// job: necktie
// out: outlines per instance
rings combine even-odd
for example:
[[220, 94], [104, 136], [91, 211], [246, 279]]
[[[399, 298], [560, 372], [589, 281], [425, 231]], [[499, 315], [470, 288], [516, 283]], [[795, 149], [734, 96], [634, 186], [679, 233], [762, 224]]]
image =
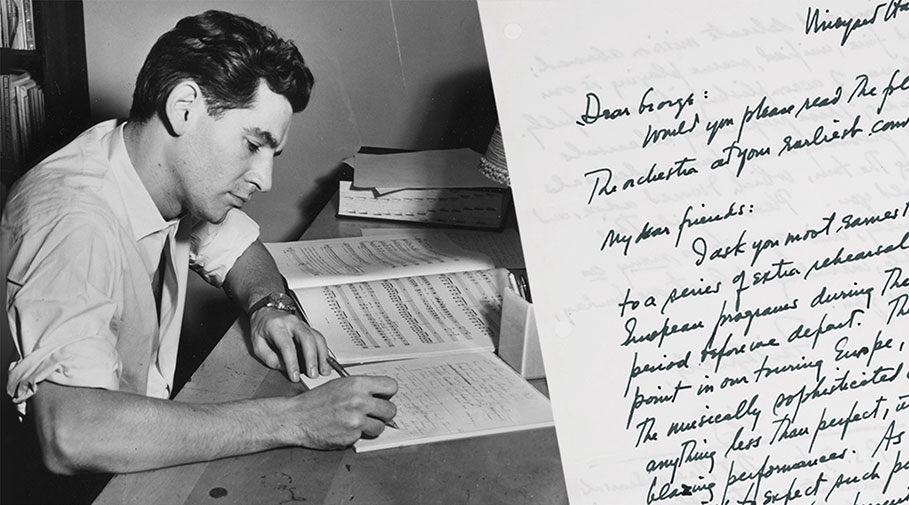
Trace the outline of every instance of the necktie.
[[167, 252], [169, 248], [169, 237], [166, 237], [162, 249], [158, 266], [152, 278], [152, 288], [159, 320], [160, 320], [161, 310], [161, 306], [162, 288], [167, 267]]
[[173, 326], [180, 323], [179, 318], [174, 318], [177, 301], [177, 283], [175, 275], [173, 260], [173, 249], [176, 243], [173, 234], [176, 230], [169, 230], [166, 234], [158, 266], [153, 275], [151, 281], [158, 319], [158, 333], [157, 338], [153, 345], [153, 350], [158, 355], [154, 364], [158, 372], [157, 377], [153, 382], [166, 390], [166, 394], [170, 395], [170, 381], [173, 375], [173, 366], [175, 362], [178, 339]]

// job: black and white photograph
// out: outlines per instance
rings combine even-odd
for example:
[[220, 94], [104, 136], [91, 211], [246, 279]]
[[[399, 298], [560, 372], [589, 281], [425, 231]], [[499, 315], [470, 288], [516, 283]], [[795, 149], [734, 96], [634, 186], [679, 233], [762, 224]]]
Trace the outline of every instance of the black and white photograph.
[[656, 505], [909, 505], [909, 16], [907, 0], [631, 2], [572, 0], [0, 0], [0, 293], [5, 317], [0, 318], [0, 503], [12, 504]]

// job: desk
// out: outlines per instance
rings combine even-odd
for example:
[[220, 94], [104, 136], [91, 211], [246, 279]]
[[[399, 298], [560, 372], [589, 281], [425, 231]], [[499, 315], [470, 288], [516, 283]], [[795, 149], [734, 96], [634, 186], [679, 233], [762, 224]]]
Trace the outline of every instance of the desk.
[[[340, 451], [321, 451], [298, 448], [284, 448], [243, 456], [140, 473], [115, 476], [95, 501], [95, 505], [160, 504], [255, 504], [318, 503], [388, 505], [419, 504], [565, 504], [567, 497], [554, 428], [540, 429], [358, 454], [351, 449]], [[270, 370], [253, 358], [246, 344], [245, 334], [248, 330], [245, 318], [240, 318], [229, 329], [177, 397], [179, 401], [196, 403], [225, 401], [295, 393], [301, 386], [288, 382], [280, 372]], [[337, 199], [336, 194], [300, 239], [316, 239], [359, 235], [363, 227], [402, 227], [393, 223], [381, 223], [336, 217]], [[534, 381], [536, 386], [546, 393], [545, 381]]]

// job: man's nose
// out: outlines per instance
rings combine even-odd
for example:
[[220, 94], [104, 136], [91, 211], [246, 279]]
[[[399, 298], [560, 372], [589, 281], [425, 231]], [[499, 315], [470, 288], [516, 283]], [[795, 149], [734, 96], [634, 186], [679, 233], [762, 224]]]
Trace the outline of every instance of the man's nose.
[[267, 156], [257, 160], [248, 173], [247, 180], [255, 186], [257, 191], [268, 192], [272, 186], [272, 176], [274, 161], [273, 156]]

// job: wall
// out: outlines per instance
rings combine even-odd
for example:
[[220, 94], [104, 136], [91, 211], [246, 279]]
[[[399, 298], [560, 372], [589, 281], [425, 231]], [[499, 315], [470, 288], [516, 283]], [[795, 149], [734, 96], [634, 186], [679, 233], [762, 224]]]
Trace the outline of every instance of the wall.
[[[341, 161], [364, 146], [422, 149], [469, 146], [482, 153], [497, 121], [477, 9], [473, 0], [257, 1], [214, 1], [84, 0], [86, 49], [92, 117], [96, 121], [128, 115], [135, 78], [153, 42], [183, 17], [214, 8], [240, 13], [272, 27], [284, 37], [294, 40], [317, 79], [309, 107], [295, 117], [284, 154], [276, 159], [272, 191], [255, 196], [244, 209], [261, 225], [261, 238], [266, 241], [295, 240], [337, 188], [336, 179]], [[209, 286], [196, 276], [190, 276], [176, 380], [178, 389], [218, 340], [237, 315], [237, 310], [221, 291]]]
[[241, 13], [273, 28], [280, 34], [295, 41], [317, 78], [311, 105], [294, 119], [287, 150], [276, 161], [272, 192], [255, 196], [245, 209], [260, 224], [264, 241], [291, 240], [298, 237], [336, 187], [334, 183], [340, 161], [356, 152], [361, 145], [421, 149], [469, 146], [482, 152], [495, 124], [495, 110], [476, 4], [472, 1], [453, 0], [275, 1], [132, 1], [86, 0], [84, 4], [86, 44], [92, 117], [96, 120], [127, 116], [135, 78], [147, 52], [159, 35], [172, 27], [179, 18], [213, 8]]

